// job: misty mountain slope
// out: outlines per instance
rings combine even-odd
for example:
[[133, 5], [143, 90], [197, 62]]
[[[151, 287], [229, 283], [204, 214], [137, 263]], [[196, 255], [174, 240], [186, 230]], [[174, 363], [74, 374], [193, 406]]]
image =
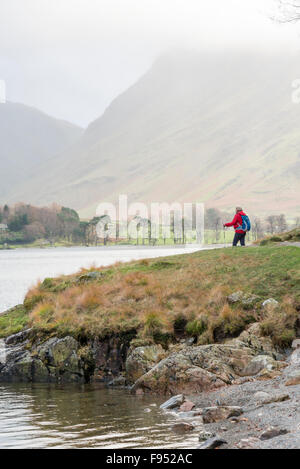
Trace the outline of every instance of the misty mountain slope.
[[35, 170], [42, 162], [46, 161], [53, 156], [65, 150], [81, 136], [82, 130], [78, 127], [67, 122], [53, 118], [33, 108], [20, 104], [8, 102], [4, 104], [0, 104], [0, 157], [1, 165], [0, 198], [1, 203], [5, 203], [7, 194], [10, 193], [12, 197], [21, 182], [25, 181], [30, 184], [30, 177], [35, 174]]
[[300, 75], [297, 58], [281, 53], [272, 56], [250, 53], [236, 54], [229, 57], [220, 53], [204, 54], [190, 52], [165, 55], [137, 83], [115, 100], [101, 117], [90, 125], [76, 145], [39, 169], [38, 178], [22, 184], [11, 200], [24, 200], [36, 203], [60, 202], [79, 209], [83, 215], [94, 215], [97, 204], [103, 201], [116, 201], [119, 194], [128, 194], [130, 201], [201, 201], [225, 209], [243, 203], [250, 212], [263, 213], [280, 210], [291, 214], [300, 209], [299, 173], [300, 169], [300, 106], [292, 103], [292, 81]]

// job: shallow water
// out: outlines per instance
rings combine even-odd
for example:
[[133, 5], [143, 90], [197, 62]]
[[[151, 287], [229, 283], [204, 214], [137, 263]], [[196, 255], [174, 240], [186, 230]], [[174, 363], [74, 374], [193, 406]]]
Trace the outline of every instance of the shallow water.
[[127, 391], [115, 389], [108, 389], [94, 385], [70, 386], [63, 386], [32, 384], [0, 384], [0, 448], [137, 448], [197, 448], [197, 431], [187, 435], [179, 435], [172, 432], [171, 427], [174, 422], [178, 421], [174, 415], [165, 413], [158, 408], [161, 401], [148, 396], [133, 396]]

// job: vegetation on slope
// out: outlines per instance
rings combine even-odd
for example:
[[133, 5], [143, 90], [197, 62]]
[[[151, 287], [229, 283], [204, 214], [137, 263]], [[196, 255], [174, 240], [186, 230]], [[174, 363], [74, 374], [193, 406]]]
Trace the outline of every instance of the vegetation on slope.
[[[23, 307], [18, 310], [20, 321], [11, 321], [11, 313], [0, 317], [0, 336], [6, 336], [24, 326], [24, 315], [26, 311], [26, 325], [34, 328], [37, 334], [72, 335], [80, 339], [97, 336], [103, 337], [115, 334], [134, 333], [137, 342], [144, 343], [158, 342], [164, 345], [178, 337], [196, 337], [200, 344], [215, 342], [236, 336], [250, 323], [260, 321], [263, 332], [272, 336], [274, 343], [285, 346], [295, 337], [295, 329], [300, 309], [300, 248], [278, 246], [229, 249], [205, 251], [165, 258], [137, 261], [129, 263], [118, 263], [108, 268], [83, 270], [75, 275], [44, 280], [28, 292]], [[227, 296], [239, 290], [256, 297], [250, 304], [241, 302], [230, 304]], [[262, 302], [271, 297], [279, 301], [278, 308], [262, 309]]]
[[296, 228], [292, 230], [287, 232], [276, 234], [268, 237], [260, 241], [260, 245], [263, 246], [272, 244], [277, 243], [287, 242], [291, 243], [296, 242], [300, 242], [300, 228]]

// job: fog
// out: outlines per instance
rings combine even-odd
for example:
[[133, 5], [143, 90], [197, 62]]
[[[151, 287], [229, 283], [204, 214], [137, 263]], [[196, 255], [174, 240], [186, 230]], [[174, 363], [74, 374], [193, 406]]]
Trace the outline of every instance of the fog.
[[85, 126], [100, 115], [115, 97], [135, 82], [141, 75], [147, 71], [157, 56], [169, 49], [184, 48], [193, 48], [210, 50], [223, 48], [224, 54], [229, 54], [237, 48], [277, 50], [281, 48], [298, 49], [300, 44], [298, 25], [278, 25], [270, 19], [276, 10], [276, 0], [96, 0], [0, 0], [0, 79], [5, 80], [8, 100], [22, 103], [36, 107], [51, 115]]

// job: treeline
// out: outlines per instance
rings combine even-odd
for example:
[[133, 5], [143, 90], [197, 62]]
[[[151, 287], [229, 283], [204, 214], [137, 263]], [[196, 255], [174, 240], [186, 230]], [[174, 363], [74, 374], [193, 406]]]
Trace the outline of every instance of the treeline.
[[[258, 240], [266, 235], [272, 235], [290, 230], [294, 228], [300, 227], [300, 216], [296, 217], [292, 223], [288, 223], [284, 214], [279, 215], [272, 215], [265, 218], [258, 218], [260, 217], [251, 218], [252, 227], [251, 234], [254, 240]], [[219, 209], [211, 208], [206, 210], [205, 221], [205, 228], [214, 231], [216, 243], [221, 240], [221, 233], [223, 229], [223, 224], [232, 220], [233, 214], [218, 210]]]
[[94, 227], [99, 219], [94, 219], [88, 222], [81, 221], [78, 214], [75, 210], [66, 207], [62, 207], [55, 204], [49, 207], [36, 207], [21, 203], [13, 206], [6, 205], [0, 208], [0, 242], [10, 244], [19, 244], [30, 243], [42, 239], [51, 244], [61, 240], [67, 241], [71, 243], [84, 243], [89, 244], [91, 241], [91, 234], [94, 239]]

